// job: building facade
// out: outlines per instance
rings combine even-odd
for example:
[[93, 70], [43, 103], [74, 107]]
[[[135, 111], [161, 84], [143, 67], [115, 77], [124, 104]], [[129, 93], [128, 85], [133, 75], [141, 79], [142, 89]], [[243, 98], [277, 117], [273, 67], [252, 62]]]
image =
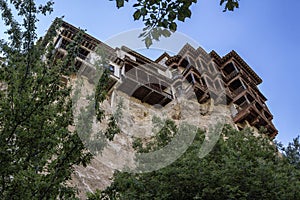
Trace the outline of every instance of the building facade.
[[[263, 129], [270, 138], [274, 138], [278, 132], [272, 122], [273, 116], [265, 103], [267, 99], [260, 91], [258, 87], [262, 80], [234, 50], [221, 58], [215, 51], [208, 53], [201, 48], [196, 49], [187, 43], [176, 55], [170, 55], [164, 52], [157, 60], [152, 60], [124, 46], [117, 48], [113, 48], [109, 46], [89, 35], [84, 33], [82, 37], [75, 62], [75, 67], [78, 72], [88, 77], [92, 77], [95, 72], [95, 62], [99, 57], [98, 48], [102, 49], [108, 59], [108, 67], [111, 73], [108, 88], [107, 88], [109, 95], [115, 90], [123, 92], [143, 103], [152, 106], [156, 106], [164, 107], [184, 94], [187, 98], [196, 97], [199, 104], [204, 104], [211, 100], [217, 104], [224, 104], [230, 111], [233, 124], [240, 130], [246, 127], [251, 127], [257, 130]], [[67, 53], [67, 46], [70, 45], [80, 30], [70, 24], [63, 22], [55, 39], [56, 57], [63, 58]]]

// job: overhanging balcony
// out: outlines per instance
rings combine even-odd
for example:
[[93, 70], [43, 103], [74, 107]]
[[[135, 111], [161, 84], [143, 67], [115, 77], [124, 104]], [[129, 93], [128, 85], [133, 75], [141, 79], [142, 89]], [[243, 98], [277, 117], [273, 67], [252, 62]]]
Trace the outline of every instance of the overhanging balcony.
[[[146, 73], [142, 73], [138, 71], [135, 70], [137, 69], [132, 69], [126, 73], [122, 76], [121, 81], [121, 83], [117, 89], [125, 93], [129, 96], [131, 96], [139, 100], [144, 103], [146, 103], [150, 105], [158, 105], [164, 106], [166, 105], [173, 100], [173, 95], [165, 90], [167, 90], [169, 86], [160, 84], [162, 82], [158, 80], [148, 76], [153, 76], [151, 75]], [[156, 80], [154, 81], [149, 81], [151, 80]]]
[[267, 131], [269, 135], [274, 136], [277, 134], [277, 131], [272, 123], [269, 119], [267, 119], [265, 115], [259, 110], [257, 108], [255, 105], [256, 102], [255, 101], [249, 104], [246, 102], [245, 102], [238, 106], [237, 110], [238, 110], [237, 116], [236, 114], [233, 118], [233, 119], [235, 123], [239, 123], [244, 121], [246, 120], [251, 124], [249, 125], [256, 127], [258, 130], [260, 127], [264, 127], [267, 128]]

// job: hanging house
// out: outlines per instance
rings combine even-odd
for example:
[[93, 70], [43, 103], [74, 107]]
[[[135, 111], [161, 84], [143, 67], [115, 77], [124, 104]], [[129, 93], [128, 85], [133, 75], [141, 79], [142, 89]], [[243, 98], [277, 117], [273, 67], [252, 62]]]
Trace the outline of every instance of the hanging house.
[[[195, 95], [200, 105], [212, 99], [216, 102], [226, 104], [231, 111], [232, 120], [238, 129], [242, 129], [249, 126], [257, 129], [264, 128], [269, 137], [274, 138], [278, 132], [272, 122], [273, 116], [265, 103], [267, 99], [260, 91], [258, 87], [262, 80], [234, 50], [221, 58], [215, 51], [208, 53], [201, 48], [195, 49], [191, 45], [187, 44], [181, 49], [177, 55], [171, 55], [164, 53], [154, 61], [126, 47], [113, 48], [87, 34], [83, 33], [77, 56], [75, 60], [75, 68], [82, 74], [88, 77], [92, 77], [95, 72], [95, 60], [99, 57], [97, 53], [97, 47], [101, 47], [109, 61], [108, 67], [111, 73], [109, 82], [108, 91], [119, 90], [138, 100], [151, 106], [158, 105], [164, 107], [177, 98], [183, 93], [187, 95], [187, 99], [191, 95]], [[79, 29], [64, 21], [55, 38], [56, 58], [63, 58], [67, 53], [67, 46], [74, 41]]]

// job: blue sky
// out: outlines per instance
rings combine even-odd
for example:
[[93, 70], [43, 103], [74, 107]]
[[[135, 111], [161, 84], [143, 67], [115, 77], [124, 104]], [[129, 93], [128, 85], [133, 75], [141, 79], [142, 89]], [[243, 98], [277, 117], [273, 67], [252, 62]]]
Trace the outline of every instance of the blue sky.
[[[263, 93], [268, 99], [267, 104], [269, 108], [274, 116], [274, 123], [279, 132], [277, 139], [285, 144], [300, 134], [300, 108], [298, 105], [300, 98], [299, 90], [300, 86], [300, 67], [297, 58], [300, 57], [300, 0], [294, 0], [284, 1], [274, 0], [253, 1], [245, 0], [240, 0], [240, 8], [233, 12], [222, 12], [223, 8], [219, 6], [219, 0], [199, 0], [197, 4], [192, 7], [192, 18], [183, 23], [178, 23], [178, 31], [185, 34], [197, 42], [203, 48], [208, 52], [214, 50], [222, 56], [234, 49], [254, 70], [263, 79], [263, 83], [259, 87]], [[125, 8], [117, 9], [113, 1], [105, 0], [96, 1], [88, 0], [74, 0], [72, 1], [55, 1], [54, 12], [49, 16], [41, 18], [38, 27], [39, 34], [43, 35], [55, 17], [65, 16], [66, 21], [76, 26], [87, 30], [87, 32], [100, 40], [105, 41], [115, 35], [136, 28], [142, 28], [143, 24], [133, 20], [132, 15], [134, 11], [130, 3], [125, 4]], [[0, 23], [0, 35], [3, 39], [3, 24], [4, 23]]]

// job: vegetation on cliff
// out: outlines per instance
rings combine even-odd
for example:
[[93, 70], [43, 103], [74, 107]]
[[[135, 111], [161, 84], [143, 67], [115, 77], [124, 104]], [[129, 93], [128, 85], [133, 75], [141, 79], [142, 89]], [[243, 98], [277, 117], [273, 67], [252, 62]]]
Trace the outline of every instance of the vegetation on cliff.
[[[61, 78], [63, 74], [68, 75], [74, 70], [72, 63], [76, 52], [76, 43], [70, 48], [70, 52], [65, 60], [54, 59], [54, 49], [53, 38], [56, 34], [55, 25], [51, 27], [46, 36], [41, 40], [37, 41], [36, 29], [37, 15], [46, 15], [52, 11], [52, 2], [48, 2], [43, 5], [36, 5], [34, 0], [10, 1], [0, 0], [0, 9], [3, 21], [7, 27], [8, 41], [0, 40], [0, 51], [3, 57], [0, 69], [0, 82], [1, 86], [0, 95], [0, 199], [64, 199], [75, 198], [76, 189], [67, 184], [73, 172], [73, 165], [86, 165], [91, 158], [91, 154], [87, 152], [76, 132], [72, 132], [70, 128], [73, 124], [72, 103], [70, 95], [71, 88], [62, 83]], [[14, 14], [19, 15], [14, 18]]]
[[89, 200], [104, 199], [212, 199], [299, 199], [300, 195], [300, 172], [299, 168], [300, 156], [299, 136], [286, 148], [281, 148], [279, 152], [276, 145], [266, 137], [262, 136], [254, 136], [250, 130], [238, 131], [227, 125], [222, 132], [222, 136], [211, 152], [203, 158], [199, 158], [199, 150], [204, 139], [204, 132], [198, 132], [194, 141], [185, 153], [180, 158], [170, 165], [157, 171], [148, 173], [132, 174], [125, 172], [115, 172], [113, 184], [103, 191], [99, 191], [94, 194], [89, 194]]

